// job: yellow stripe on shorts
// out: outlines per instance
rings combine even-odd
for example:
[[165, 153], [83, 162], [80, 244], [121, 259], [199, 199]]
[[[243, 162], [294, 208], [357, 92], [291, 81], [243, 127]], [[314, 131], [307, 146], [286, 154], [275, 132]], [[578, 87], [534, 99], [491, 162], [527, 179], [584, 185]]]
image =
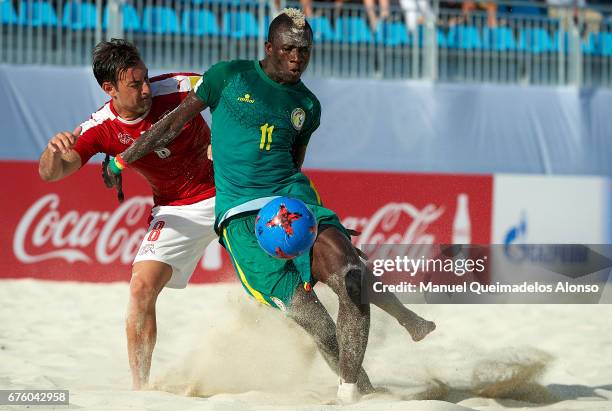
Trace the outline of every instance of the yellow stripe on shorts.
[[232, 250], [229, 241], [226, 231], [227, 230], [224, 226], [223, 235], [226, 243], [231, 257], [238, 271], [241, 281], [250, 293], [260, 302], [266, 305], [271, 306], [265, 299], [261, 293], [251, 287], [246, 278], [242, 270], [237, 261], [233, 256]]
[[321, 199], [319, 194], [313, 182], [309, 177], [308, 179], [310, 183], [310, 186], [313, 190], [316, 196], [316, 198], [318, 205], [322, 205]]

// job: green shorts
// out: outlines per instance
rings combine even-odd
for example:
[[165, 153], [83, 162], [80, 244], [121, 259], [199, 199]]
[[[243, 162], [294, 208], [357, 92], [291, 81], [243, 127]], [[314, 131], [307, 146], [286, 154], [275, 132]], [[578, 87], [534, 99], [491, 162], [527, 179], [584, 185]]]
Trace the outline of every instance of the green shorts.
[[[246, 291], [252, 296], [263, 304], [278, 308], [284, 311], [289, 307], [297, 286], [303, 286], [307, 289], [315, 285], [311, 273], [311, 251], [291, 260], [278, 259], [267, 254], [259, 245], [254, 231], [256, 214], [250, 214], [234, 217], [223, 223], [220, 241], [229, 253], [238, 277]], [[324, 207], [310, 204], [308, 206], [317, 220], [319, 229], [323, 226], [334, 226], [351, 239], [349, 234], [334, 212]]]

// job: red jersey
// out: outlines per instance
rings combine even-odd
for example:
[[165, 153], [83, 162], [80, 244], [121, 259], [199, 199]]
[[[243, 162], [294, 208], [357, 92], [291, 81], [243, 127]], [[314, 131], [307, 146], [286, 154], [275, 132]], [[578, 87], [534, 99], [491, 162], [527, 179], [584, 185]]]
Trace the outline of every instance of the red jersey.
[[[202, 117], [198, 115], [188, 123], [177, 137], [165, 148], [157, 150], [130, 164], [129, 167], [143, 176], [151, 184], [155, 205], [187, 205], [215, 196], [212, 162], [207, 157], [207, 147], [210, 143], [210, 129]], [[101, 152], [115, 156], [125, 150], [148, 129], [167, 113], [177, 107], [186, 97], [200, 77], [196, 74], [186, 73], [172, 73], [150, 78], [152, 104], [150, 110], [140, 118], [133, 120], [122, 119], [115, 110], [111, 101], [107, 102], [103, 107], [93, 114], [89, 120], [81, 124], [82, 130], [74, 149], [80, 156], [83, 165], [94, 155]]]

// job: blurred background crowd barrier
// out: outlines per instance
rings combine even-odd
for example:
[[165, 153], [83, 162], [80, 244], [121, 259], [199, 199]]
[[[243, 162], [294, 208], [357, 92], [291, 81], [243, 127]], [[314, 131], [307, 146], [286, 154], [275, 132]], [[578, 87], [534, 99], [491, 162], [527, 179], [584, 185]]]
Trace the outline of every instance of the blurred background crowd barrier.
[[0, 63], [76, 65], [89, 65], [92, 47], [103, 38], [127, 38], [142, 49], [144, 58], [151, 68], [178, 69], [188, 67], [202, 71], [218, 60], [261, 57], [269, 21], [281, 7], [290, 6], [303, 8], [314, 30], [316, 44], [311, 65], [311, 74], [319, 76], [424, 79], [451, 82], [481, 82], [600, 86], [611, 86], [612, 32], [612, 6], [601, 0], [477, 1], [402, 0], [337, 0], [328, 2], [308, 0], [297, 2], [280, 0], [72, 0], [0, 0]]

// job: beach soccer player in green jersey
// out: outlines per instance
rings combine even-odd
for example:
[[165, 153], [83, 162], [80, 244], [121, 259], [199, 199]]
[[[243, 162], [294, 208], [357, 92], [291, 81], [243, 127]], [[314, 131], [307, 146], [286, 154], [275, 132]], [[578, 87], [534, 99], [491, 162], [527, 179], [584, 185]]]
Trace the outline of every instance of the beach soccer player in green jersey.
[[[344, 403], [357, 401], [360, 394], [374, 391], [367, 375], [361, 366], [367, 345], [370, 317], [369, 306], [362, 297], [362, 279], [367, 269], [350, 240], [350, 232], [344, 228], [334, 212], [322, 206], [319, 196], [308, 178], [300, 171], [310, 137], [319, 125], [321, 108], [318, 99], [299, 79], [309, 63], [312, 44], [312, 31], [300, 10], [286, 9], [270, 23], [264, 59], [260, 61], [233, 61], [217, 63], [206, 72], [183, 103], [157, 123], [110, 163], [111, 171], [118, 175], [122, 168], [153, 150], [166, 146], [180, 131], [189, 120], [209, 106], [212, 114], [212, 151], [216, 189], [216, 228], [222, 243], [230, 255], [239, 278], [247, 292], [264, 304], [279, 308], [312, 335], [325, 360], [340, 377], [338, 399]], [[289, 261], [271, 257], [259, 247], [254, 230], [255, 215], [267, 202], [278, 196], [287, 196], [303, 200], [316, 216], [319, 226], [317, 238], [310, 252]], [[423, 319], [403, 306], [391, 293], [383, 302], [374, 302], [392, 316], [407, 330], [416, 342], [435, 329], [434, 323]], [[311, 287], [318, 281], [327, 284], [339, 298], [339, 310], [336, 326]]]

